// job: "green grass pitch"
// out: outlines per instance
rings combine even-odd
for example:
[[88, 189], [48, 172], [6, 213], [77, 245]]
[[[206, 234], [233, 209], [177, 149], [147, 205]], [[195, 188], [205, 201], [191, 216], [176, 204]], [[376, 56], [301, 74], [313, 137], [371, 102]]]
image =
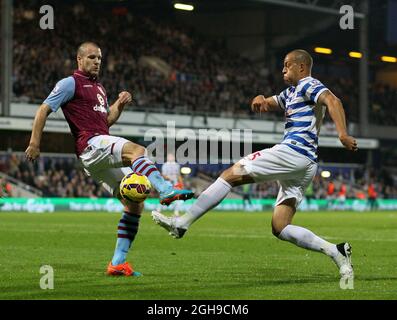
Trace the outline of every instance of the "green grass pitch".
[[[145, 212], [141, 222], [140, 230], [128, 259], [138, 271], [143, 273], [144, 277], [110, 277], [105, 275], [105, 268], [112, 256], [116, 238], [116, 231], [119, 215], [107, 213], [51, 213], [39, 214], [17, 213], [0, 213], [0, 299], [120, 299], [151, 300], [186, 299], [233, 300], [237, 299], [260, 300], [289, 299], [397, 299], [397, 212], [360, 213], [344, 212], [297, 213], [294, 224], [307, 227], [317, 234], [334, 243], [348, 240], [353, 246], [353, 262], [356, 274], [353, 290], [342, 290], [339, 286], [338, 270], [329, 258], [319, 253], [306, 251], [272, 237], [270, 226], [271, 213], [226, 213], [212, 212], [192, 226], [183, 239], [175, 240], [151, 220], [149, 213]], [[54, 290], [40, 290], [41, 265], [51, 265], [54, 270]]]

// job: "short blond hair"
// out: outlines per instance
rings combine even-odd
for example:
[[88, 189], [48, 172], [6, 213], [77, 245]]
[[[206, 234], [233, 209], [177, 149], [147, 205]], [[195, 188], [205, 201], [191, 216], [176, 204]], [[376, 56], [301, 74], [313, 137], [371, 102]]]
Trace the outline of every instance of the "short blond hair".
[[90, 41], [86, 41], [88, 42], [84, 42], [81, 44], [80, 45], [77, 50], [77, 55], [80, 56], [84, 55], [84, 54], [86, 47], [90, 45], [95, 47], [98, 48], [100, 47], [95, 43]]

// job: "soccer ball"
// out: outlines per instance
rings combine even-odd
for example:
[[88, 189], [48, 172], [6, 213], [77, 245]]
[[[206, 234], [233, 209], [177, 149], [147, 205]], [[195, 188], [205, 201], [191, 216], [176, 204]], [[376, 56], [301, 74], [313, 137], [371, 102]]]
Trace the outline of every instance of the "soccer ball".
[[123, 177], [120, 183], [120, 193], [122, 198], [134, 202], [143, 202], [149, 195], [151, 191], [151, 186], [150, 182], [146, 176], [135, 173], [131, 173]]

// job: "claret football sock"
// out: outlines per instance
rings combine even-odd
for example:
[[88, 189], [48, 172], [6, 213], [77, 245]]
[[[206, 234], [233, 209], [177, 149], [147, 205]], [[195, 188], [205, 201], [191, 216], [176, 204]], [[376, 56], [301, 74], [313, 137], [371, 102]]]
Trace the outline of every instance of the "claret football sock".
[[221, 178], [219, 178], [203, 192], [189, 210], [183, 215], [178, 218], [179, 222], [178, 224], [184, 228], [188, 228], [192, 223], [198, 219], [207, 212], [218, 205], [227, 195], [231, 191], [232, 187], [228, 182]]
[[298, 226], [292, 225], [288, 225], [280, 232], [279, 239], [291, 242], [300, 247], [311, 250], [324, 253], [334, 259], [337, 256], [338, 252], [336, 245], [329, 242], [319, 237], [309, 230]]
[[122, 217], [118, 225], [118, 237], [114, 254], [112, 261], [112, 265], [118, 265], [126, 262], [126, 257], [132, 243], [133, 242], [138, 231], [140, 216], [135, 214], [124, 212]]
[[145, 156], [141, 156], [133, 161], [131, 166], [133, 171], [138, 174], [145, 175], [149, 180], [153, 187], [161, 194], [165, 194], [171, 192], [173, 189], [172, 184], [168, 181], [164, 179], [152, 161]]

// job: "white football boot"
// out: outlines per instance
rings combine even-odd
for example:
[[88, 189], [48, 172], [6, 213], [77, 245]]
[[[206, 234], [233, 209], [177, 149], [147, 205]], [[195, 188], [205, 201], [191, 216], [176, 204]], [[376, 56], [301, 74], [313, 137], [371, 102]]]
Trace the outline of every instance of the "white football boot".
[[337, 246], [338, 254], [334, 259], [334, 261], [339, 269], [339, 272], [342, 278], [353, 278], [354, 276], [353, 266], [351, 262], [351, 256], [352, 252], [351, 245], [348, 243], [342, 243], [335, 245]]
[[182, 238], [187, 230], [188, 229], [183, 227], [178, 224], [179, 217], [176, 216], [168, 217], [155, 210], [153, 210], [151, 216], [152, 214], [152, 219], [159, 225], [161, 226], [168, 231], [171, 236], [177, 239], [178, 239]]

